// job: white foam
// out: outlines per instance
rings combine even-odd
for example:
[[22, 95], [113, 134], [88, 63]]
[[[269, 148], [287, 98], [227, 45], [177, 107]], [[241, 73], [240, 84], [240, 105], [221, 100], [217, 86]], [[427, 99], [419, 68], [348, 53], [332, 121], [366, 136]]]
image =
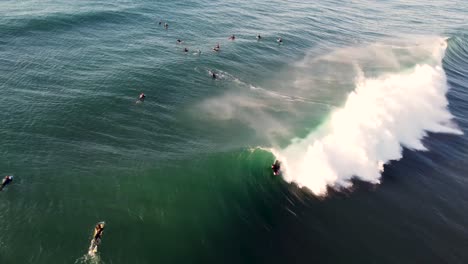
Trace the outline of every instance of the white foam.
[[392, 160], [398, 160], [402, 158], [402, 146], [415, 150], [426, 150], [421, 141], [426, 136], [427, 131], [436, 132], [462, 134], [451, 122], [452, 116], [447, 109], [448, 102], [445, 96], [448, 87], [445, 74], [441, 66], [442, 59], [446, 45], [441, 45], [437, 41], [432, 46], [432, 61], [420, 64], [398, 73], [390, 73], [373, 78], [365, 78], [362, 73], [356, 78], [354, 91], [349, 94], [343, 107], [332, 112], [328, 120], [317, 130], [313, 132], [304, 139], [296, 140], [284, 149], [272, 151], [282, 161], [285, 180], [307, 188], [317, 195], [326, 194], [327, 186], [334, 187], [350, 187], [353, 176], [372, 183], [379, 183], [384, 164]]

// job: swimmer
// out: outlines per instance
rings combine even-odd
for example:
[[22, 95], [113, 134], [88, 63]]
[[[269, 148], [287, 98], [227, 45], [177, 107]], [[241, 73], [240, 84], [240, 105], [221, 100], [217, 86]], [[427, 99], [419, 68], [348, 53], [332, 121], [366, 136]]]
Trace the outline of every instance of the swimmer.
[[277, 40], [277, 42], [281, 44], [282, 42], [283, 44], [283, 41], [281, 37], [280, 36]]
[[235, 38], [235, 35], [231, 35], [229, 38], [229, 40], [235, 40], [236, 36]]
[[260, 34], [257, 34], [256, 38], [257, 40], [261, 40], [261, 38], [262, 38]]

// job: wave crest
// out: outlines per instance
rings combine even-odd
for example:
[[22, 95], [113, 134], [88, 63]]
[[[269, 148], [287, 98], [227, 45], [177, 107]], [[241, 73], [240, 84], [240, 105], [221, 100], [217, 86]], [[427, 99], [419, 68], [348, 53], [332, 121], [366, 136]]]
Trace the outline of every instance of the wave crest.
[[364, 77], [363, 73], [359, 74], [355, 82], [355, 90], [349, 94], [343, 107], [332, 112], [328, 120], [317, 130], [300, 140], [295, 140], [285, 149], [273, 151], [276, 156], [283, 161], [285, 171], [284, 178], [289, 182], [294, 182], [302, 187], [306, 187], [316, 194], [321, 195], [326, 194], [327, 186], [334, 187], [350, 187], [353, 176], [372, 183], [379, 183], [384, 164], [392, 160], [398, 160], [402, 158], [402, 146], [414, 150], [426, 150], [421, 141], [429, 132], [434, 132], [462, 134], [451, 121], [452, 117], [447, 108], [448, 102], [445, 95], [448, 90], [447, 80], [442, 67], [442, 59], [446, 45], [440, 45], [442, 39], [433, 44], [432, 55], [433, 60], [418, 64], [412, 68], [403, 70], [398, 73], [388, 73], [377, 77], [369, 78]]

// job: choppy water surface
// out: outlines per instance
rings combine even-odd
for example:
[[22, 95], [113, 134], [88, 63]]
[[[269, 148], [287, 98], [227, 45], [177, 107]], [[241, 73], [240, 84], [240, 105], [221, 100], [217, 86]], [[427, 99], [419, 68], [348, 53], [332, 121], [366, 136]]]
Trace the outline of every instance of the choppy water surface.
[[[0, 263], [431, 263], [466, 263], [468, 259], [468, 199], [467, 160], [468, 62], [467, 2], [463, 1], [324, 2], [260, 1], [213, 2], [204, 0], [159, 2], [149, 1], [20, 1], [2, 0], [0, 6], [0, 175], [15, 174], [15, 181], [0, 193]], [[98, 259], [85, 258], [94, 224], [103, 219], [107, 223]], [[276, 155], [283, 161], [283, 177], [272, 177], [269, 167]], [[142, 91], [148, 96], [144, 103], [134, 103]], [[222, 50], [218, 53], [211, 51], [218, 42]], [[214, 81], [209, 75], [211, 70], [219, 75]], [[232, 33], [236, 35], [236, 41], [227, 40]], [[170, 24], [167, 31], [159, 22]]]

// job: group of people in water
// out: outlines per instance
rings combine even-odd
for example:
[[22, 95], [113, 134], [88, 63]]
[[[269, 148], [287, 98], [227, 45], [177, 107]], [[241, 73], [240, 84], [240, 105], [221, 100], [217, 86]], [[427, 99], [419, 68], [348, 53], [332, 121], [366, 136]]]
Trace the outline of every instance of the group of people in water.
[[[280, 174], [280, 170], [281, 166], [279, 160], [275, 160], [275, 163], [272, 164], [271, 168], [275, 176]], [[210, 69], [209, 73], [213, 80], [214, 79], [218, 79], [218, 74], [211, 70]], [[211, 49], [215, 52], [219, 52], [221, 49], [219, 42], [218, 42], [216, 46]], [[139, 98], [139, 102], [143, 102], [146, 96], [142, 93]], [[232, 35], [227, 38], [232, 41], [236, 40], [236, 37], [233, 33]], [[277, 43], [282, 44], [284, 40], [280, 37], [276, 39]], [[258, 33], [256, 36], [257, 41], [258, 41], [262, 40], [262, 36]], [[184, 42], [180, 39], [177, 39], [176, 42], [177, 44], [181, 44]], [[186, 54], [187, 52], [188, 54], [189, 50], [186, 46], [183, 50]], [[168, 30], [168, 24], [164, 22], [164, 28]], [[198, 48], [197, 53], [199, 55], [201, 54], [201, 50], [199, 49]], [[160, 20], [158, 25], [162, 25], [163, 22]]]
[[[221, 49], [220, 45], [218, 42], [217, 45], [211, 49], [215, 52], [219, 52]], [[167, 30], [169, 26], [168, 26], [167, 22], [163, 23], [161, 20], [157, 23], [161, 26], [162, 24], [165, 30], [166, 29]], [[218, 77], [216, 73], [212, 71], [210, 71], [210, 74], [213, 79], [217, 79]], [[233, 41], [237, 38], [236, 37], [233, 33], [228, 39], [232, 41]], [[280, 44], [284, 43], [283, 42], [283, 39], [280, 37], [278, 37], [276, 41]], [[259, 34], [257, 34], [256, 38], [258, 41], [262, 40], [262, 36]], [[186, 47], [184, 47], [183, 51], [184, 53], [188, 53], [189, 51], [190, 50]], [[184, 42], [180, 39], [177, 39], [176, 42], [177, 44], [181, 44]], [[197, 53], [195, 54], [201, 55], [201, 50], [199, 49], [197, 49]]]
[[[220, 45], [218, 42], [216, 46], [212, 48], [213, 51], [218, 52], [221, 50]], [[228, 39], [232, 41], [233, 41], [237, 38], [236, 37], [235, 35], [231, 35]], [[278, 36], [277, 41], [280, 45], [281, 43], [282, 45], [283, 41], [281, 37], [279, 37]], [[257, 34], [256, 38], [259, 42], [262, 38], [263, 37], [259, 34]], [[190, 52], [188, 51], [190, 50], [186, 47], [184, 47], [183, 51], [186, 53]], [[182, 40], [178, 39], [176, 41], [177, 44], [182, 44], [183, 42]], [[196, 54], [201, 55], [201, 51], [202, 50], [198, 49]]]
[[[99, 222], [95, 227], [93, 236], [89, 250], [88, 254], [93, 255], [97, 252], [97, 248], [101, 241], [105, 225], [104, 222]], [[8, 175], [4, 177], [0, 186], [0, 191], [2, 190], [9, 184], [13, 181], [13, 175]], [[280, 163], [277, 159], [271, 166], [274, 175], [280, 175]], [[146, 95], [142, 92], [137, 99], [137, 103], [141, 103], [145, 101]], [[208, 71], [213, 79], [217, 79], [218, 75], [213, 71]], [[213, 51], [218, 52], [221, 50], [219, 43], [213, 48]], [[236, 39], [236, 35], [231, 35], [228, 39], [233, 41]], [[166, 23], [163, 24], [164, 28], [168, 30], [169, 25]], [[261, 40], [262, 38], [260, 34], [256, 35], [257, 40]], [[281, 37], [277, 39], [277, 43], [282, 43]], [[181, 44], [184, 42], [178, 39], [176, 44]], [[184, 48], [184, 52], [189, 52], [188, 48]], [[162, 21], [159, 21], [159, 25], [162, 25]], [[200, 50], [198, 50], [198, 54], [202, 54]]]

